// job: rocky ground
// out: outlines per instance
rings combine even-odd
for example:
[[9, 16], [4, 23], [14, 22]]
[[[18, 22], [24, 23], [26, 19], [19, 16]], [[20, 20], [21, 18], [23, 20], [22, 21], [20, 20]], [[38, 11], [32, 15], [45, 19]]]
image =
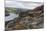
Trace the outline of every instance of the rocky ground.
[[43, 6], [38, 7], [33, 10], [29, 10], [24, 12], [19, 13], [19, 17], [16, 18], [16, 20], [9, 22], [6, 27], [6, 30], [17, 30], [30, 29], [39, 29], [44, 28], [44, 12], [43, 7], [45, 6], [41, 5]]

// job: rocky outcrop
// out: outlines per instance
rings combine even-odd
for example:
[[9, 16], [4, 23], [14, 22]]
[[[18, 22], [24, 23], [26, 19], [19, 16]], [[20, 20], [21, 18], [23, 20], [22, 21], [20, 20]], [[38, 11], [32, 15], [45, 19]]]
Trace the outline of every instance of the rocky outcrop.
[[[45, 6], [41, 5], [43, 6], [40, 6], [36, 8], [33, 10], [21, 11], [20, 10], [19, 17], [17, 18], [18, 19], [14, 21], [16, 21], [14, 26], [12, 27], [10, 27], [14, 30], [16, 30], [20, 29], [18, 30], [23, 29], [39, 29], [44, 27], [44, 8], [43, 7]], [[11, 25], [7, 26], [9, 27]], [[14, 27], [15, 29], [12, 28]], [[10, 24], [11, 24], [11, 23], [10, 22]], [[8, 28], [8, 29], [9, 29], [10, 28]]]

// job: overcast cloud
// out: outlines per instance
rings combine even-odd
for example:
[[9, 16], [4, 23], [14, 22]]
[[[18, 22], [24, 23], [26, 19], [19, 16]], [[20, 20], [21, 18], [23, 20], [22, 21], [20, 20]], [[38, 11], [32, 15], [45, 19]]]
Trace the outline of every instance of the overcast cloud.
[[[30, 3], [31, 1], [29, 3], [19, 2], [19, 1], [24, 1], [24, 0], [6, 0], [5, 2], [7, 3], [5, 3], [6, 6], [5, 7], [16, 7], [16, 8], [31, 8], [32, 9], [42, 4], [35, 4], [35, 3]], [[33, 2], [37, 2], [38, 0], [35, 1], [32, 0]], [[41, 2], [43, 2], [42, 0]], [[27, 1], [25, 0], [25, 1]], [[40, 2], [40, 1], [39, 2]]]

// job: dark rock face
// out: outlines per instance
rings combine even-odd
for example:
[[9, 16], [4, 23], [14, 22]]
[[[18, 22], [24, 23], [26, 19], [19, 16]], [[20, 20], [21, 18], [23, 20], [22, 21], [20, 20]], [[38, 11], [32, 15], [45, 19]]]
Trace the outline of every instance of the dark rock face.
[[5, 16], [9, 16], [8, 12], [7, 14], [6, 12]]
[[10, 15], [8, 11], [6, 9], [5, 11], [5, 16], [9, 16]]

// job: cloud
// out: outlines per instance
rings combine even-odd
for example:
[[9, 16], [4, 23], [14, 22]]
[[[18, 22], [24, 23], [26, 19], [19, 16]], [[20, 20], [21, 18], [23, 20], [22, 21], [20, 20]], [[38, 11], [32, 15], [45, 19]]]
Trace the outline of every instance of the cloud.
[[6, 1], [6, 5], [5, 3], [6, 6], [4, 7], [18, 7], [16, 8], [20, 7], [18, 8], [23, 7], [25, 6], [21, 5], [23, 4], [15, 1]]
[[28, 1], [39, 2], [44, 2], [44, 0], [5, 0], [8, 1]]
[[24, 3], [25, 2], [20, 2], [16, 0], [17, 1], [13, 0], [15, 1], [11, 0], [13, 1], [10, 0], [5, 2], [7, 3], [5, 4], [6, 6], [4, 7], [11, 7], [22, 8], [28, 8], [32, 9], [40, 5], [41, 5], [41, 3], [39, 4], [31, 3], [31, 1], [27, 3], [26, 2]]

